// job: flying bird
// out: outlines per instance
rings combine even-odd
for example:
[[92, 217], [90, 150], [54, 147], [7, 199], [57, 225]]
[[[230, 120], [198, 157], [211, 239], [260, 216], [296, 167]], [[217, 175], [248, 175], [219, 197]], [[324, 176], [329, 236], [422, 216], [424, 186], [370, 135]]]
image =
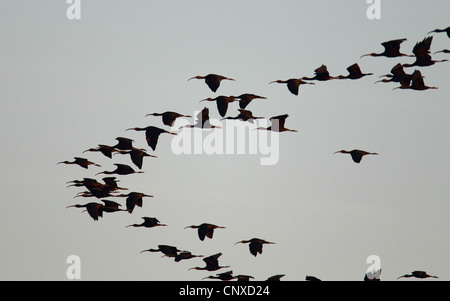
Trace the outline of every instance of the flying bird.
[[287, 84], [287, 87], [290, 92], [295, 95], [298, 95], [299, 91], [299, 86], [302, 84], [310, 84], [314, 85], [314, 83], [310, 83], [302, 80], [302, 78], [290, 78], [292, 79], [284, 80], [276, 80], [269, 83], [269, 84], [274, 83], [280, 83]]
[[305, 279], [307, 281], [317, 281], [315, 282], [319, 281], [323, 281], [322, 280], [314, 276], [306, 276]]
[[100, 144], [95, 148], [90, 148], [82, 152], [100, 152], [105, 156], [109, 158], [112, 158], [112, 153], [116, 150], [114, 147], [106, 145]]
[[223, 253], [218, 253], [207, 257], [203, 258], [203, 260], [206, 264], [206, 266], [204, 267], [195, 267], [188, 269], [190, 270], [194, 269], [196, 270], [200, 270], [215, 271], [223, 268], [227, 268], [231, 266], [220, 266], [218, 260], [218, 259], [222, 254]]
[[284, 131], [299, 132], [296, 130], [289, 129], [285, 127], [285, 121], [287, 117], [289, 117], [288, 113], [283, 115], [275, 116], [270, 118], [270, 120], [272, 123], [272, 125], [266, 128], [262, 127], [256, 128], [256, 129], [272, 131], [277, 132], [286, 132]]
[[143, 220], [144, 218], [144, 222], [140, 224], [132, 224], [125, 227], [143, 227], [150, 228], [158, 226], [168, 226], [165, 224], [161, 224], [158, 219], [157, 219], [153, 217], [142, 217]]
[[239, 106], [241, 109], [245, 109], [254, 99], [268, 99], [265, 97], [249, 93], [245, 93], [238, 96], [235, 96], [235, 98], [239, 99]]
[[99, 203], [91, 202], [90, 203], [84, 204], [78, 204], [67, 206], [66, 208], [74, 207], [77, 208], [86, 208], [87, 211], [91, 218], [98, 222], [98, 220], [99, 217], [103, 217], [103, 205]]
[[153, 151], [156, 149], [157, 142], [158, 142], [159, 135], [165, 133], [173, 135], [178, 135], [175, 133], [173, 133], [165, 130], [158, 127], [152, 126], [147, 126], [149, 127], [142, 128], [136, 127], [127, 129], [127, 130], [144, 131], [145, 131], [146, 138], [147, 144], [151, 147]]
[[360, 57], [369, 56], [376, 57], [380, 56], [384, 56], [390, 58], [405, 56], [409, 57], [413, 57], [413, 55], [409, 55], [401, 53], [400, 50], [401, 43], [402, 43], [408, 39], [404, 38], [402, 39], [396, 39], [381, 43], [381, 44], [384, 48], [384, 52], [380, 53], [371, 53], [363, 55]]
[[236, 278], [231, 274], [234, 272], [230, 271], [228, 271], [226, 272], [220, 273], [215, 276], [209, 276], [202, 278], [202, 280], [207, 279], [218, 279], [224, 281], [229, 281]]
[[321, 66], [314, 70], [315, 74], [315, 76], [311, 78], [309, 77], [302, 77], [303, 80], [311, 80], [326, 81], [338, 78], [336, 77], [330, 76], [330, 75], [327, 69], [326, 65], [324, 65], [322, 64]]
[[238, 99], [233, 96], [217, 96], [219, 97], [211, 98], [205, 98], [207, 99], [200, 100], [200, 102], [205, 101], [215, 101], [220, 115], [223, 117], [225, 116], [228, 108], [228, 104], [231, 102], [238, 101]]
[[124, 137], [118, 137], [114, 138], [119, 142], [117, 144], [112, 147], [119, 150], [130, 150], [133, 148], [133, 144], [134, 140]]
[[352, 159], [355, 163], [360, 163], [363, 156], [368, 155], [378, 155], [378, 153], [372, 153], [361, 150], [355, 149], [356, 150], [349, 151], [343, 150], [337, 151], [333, 154], [339, 153], [350, 154]]
[[255, 117], [251, 111], [242, 109], [238, 109], [239, 113], [240, 112], [237, 116], [233, 117], [227, 117], [222, 119], [236, 120], [237, 119], [244, 121], [248, 121], [252, 123], [254, 119], [262, 119], [265, 117]]
[[146, 157], [152, 157], [156, 158], [157, 156], [146, 153], [145, 149], [141, 149], [135, 148], [134, 147], [130, 150], [116, 150], [115, 153], [124, 154], [129, 154], [132, 162], [140, 169], [142, 169], [143, 162], [143, 158]]
[[143, 197], [153, 197], [153, 195], [149, 195], [139, 192], [131, 192], [127, 194], [122, 194], [115, 196], [118, 197], [126, 197], [126, 206], [130, 214], [132, 213], [135, 207], [135, 206], [142, 207], [143, 205]]
[[395, 89], [410, 89], [420, 91], [431, 89], [438, 89], [438, 87], [434, 87], [426, 86], [423, 79], [424, 78], [419, 70], [415, 70], [411, 76], [405, 80], [401, 81], [401, 86], [394, 88]]
[[90, 161], [88, 159], [79, 157], [74, 157], [75, 160], [73, 161], [64, 161], [56, 163], [58, 164], [74, 164], [78, 165], [83, 168], [88, 169], [89, 165], [98, 166], [96, 167], [101, 167], [100, 165]]
[[163, 124], [164, 124], [168, 126], [172, 126], [176, 119], [182, 117], [193, 117], [189, 115], [184, 115], [179, 113], [170, 111], [165, 111], [167, 112], [159, 113], [153, 113], [145, 115], [147, 116], [162, 116], [162, 118]]
[[274, 242], [270, 242], [262, 239], [257, 238], [253, 238], [249, 240], [243, 240], [235, 243], [235, 245], [241, 243], [249, 243], [249, 249], [251, 254], [256, 257], [258, 253], [261, 254], [262, 254], [264, 244], [275, 244]]
[[383, 79], [376, 82], [374, 83], [383, 82], [399, 82], [399, 83], [410, 80], [411, 79], [411, 75], [406, 73], [404, 70], [402, 63], [398, 63], [391, 69], [390, 74], [382, 75], [379, 77], [386, 77], [390, 79]]
[[181, 260], [185, 260], [197, 257], [205, 257], [202, 255], [193, 255], [191, 252], [187, 251], [183, 251], [179, 253], [178, 253], [174, 260], [176, 261], [174, 262], [180, 262]]
[[373, 75], [373, 73], [362, 73], [362, 72], [358, 64], [356, 63], [347, 68], [347, 70], [349, 73], [347, 76], [341, 75], [336, 78], [341, 79], [353, 79], [351, 80], [359, 79], [365, 76]]
[[433, 276], [429, 275], [424, 271], [414, 271], [410, 274], [407, 274], [399, 277], [396, 279], [405, 278], [409, 278], [413, 277], [421, 279], [428, 278], [438, 278], [437, 276]]
[[119, 164], [117, 163], [113, 165], [117, 166], [115, 167], [117, 168], [113, 171], [105, 171], [97, 173], [96, 175], [101, 174], [112, 174], [125, 175], [137, 173], [143, 173], [143, 171], [136, 171], [131, 167], [129, 165], [123, 164]]
[[195, 124], [191, 125], [187, 125], [180, 127], [183, 128], [185, 127], [190, 128], [195, 128], [195, 127], [204, 129], [221, 128], [220, 126], [215, 126], [210, 124], [209, 110], [206, 106], [204, 109], [197, 114], [196, 119], [197, 117], [197, 121]]
[[436, 29], [432, 31], [431, 30], [428, 34], [435, 32], [436, 33], [446, 32], [448, 37], [450, 38], [450, 26], [444, 29]]
[[280, 274], [272, 276], [265, 280], [268, 281], [281, 281], [281, 278], [285, 276], [285, 274]]
[[164, 254], [163, 257], [176, 257], [181, 250], [178, 250], [178, 248], [173, 246], [165, 245], [158, 245], [158, 248], [156, 249], [152, 249], [152, 248], [141, 251], [140, 253], [147, 252], [160, 252]]
[[219, 87], [222, 80], [229, 80], [234, 81], [234, 79], [226, 77], [221, 75], [213, 74], [209, 74], [205, 76], [196, 76], [189, 79], [188, 81], [192, 79], [204, 79], [209, 88], [214, 92], [216, 92]]
[[186, 226], [185, 229], [188, 228], [198, 229], [197, 230], [200, 241], [204, 241], [205, 237], [207, 237], [211, 239], [213, 238], [213, 234], [215, 229], [226, 229], [226, 227], [214, 225], [214, 224], [207, 223], [203, 223], [199, 225], [196, 225]]
[[416, 43], [416, 44], [413, 49], [413, 53], [414, 53], [416, 59], [414, 63], [410, 64], [403, 64], [403, 67], [411, 67], [416, 66], [421, 67], [425, 67], [433, 65], [438, 62], [443, 62], [448, 61], [447, 59], [441, 60], [433, 60], [430, 54], [430, 49], [433, 38], [433, 36], [430, 36], [425, 38], [421, 41]]

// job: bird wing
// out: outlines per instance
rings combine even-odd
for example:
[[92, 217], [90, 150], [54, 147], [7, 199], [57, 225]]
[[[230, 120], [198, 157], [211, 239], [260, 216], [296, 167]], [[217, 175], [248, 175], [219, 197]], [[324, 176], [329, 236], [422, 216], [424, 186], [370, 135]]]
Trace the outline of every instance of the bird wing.
[[413, 49], [413, 51], [414, 55], [418, 57], [424, 56], [430, 56], [430, 48], [433, 37], [434, 36], [430, 36], [425, 38], [420, 42], [416, 43], [416, 44]]
[[214, 92], [216, 92], [220, 85], [221, 77], [219, 76], [210, 74], [205, 77], [205, 81], [209, 88]]
[[278, 120], [279, 124], [279, 129], [284, 128], [286, 118], [290, 115], [287, 114], [282, 115], [276, 116], [270, 118], [271, 122], [274, 119]]
[[386, 52], [397, 52], [397, 54], [400, 50], [400, 44], [405, 41], [407, 40], [405, 39], [395, 39], [397, 40], [393, 40], [382, 43], [381, 45], [385, 48]]
[[258, 253], [262, 254], [262, 244], [260, 242], [256, 241], [252, 241], [251, 243], [250, 241], [249, 248], [250, 252], [253, 256], [257, 256], [257, 252]]
[[154, 151], [156, 148], [156, 147], [160, 133], [159, 131], [149, 130], [147, 130], [146, 133], [146, 139], [148, 146], [150, 146]]
[[361, 75], [362, 73], [358, 64], [356, 63], [352, 65], [347, 68], [347, 71], [352, 75]]
[[297, 95], [298, 95], [299, 89], [300, 81], [296, 80], [288, 80], [287, 85], [288, 89], [292, 94]]

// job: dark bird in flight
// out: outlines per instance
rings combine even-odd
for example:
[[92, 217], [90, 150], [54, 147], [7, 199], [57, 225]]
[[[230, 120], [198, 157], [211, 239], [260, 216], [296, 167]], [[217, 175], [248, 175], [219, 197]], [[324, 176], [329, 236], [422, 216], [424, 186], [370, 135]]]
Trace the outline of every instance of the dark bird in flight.
[[256, 129], [273, 131], [276, 132], [286, 132], [284, 131], [299, 132], [296, 130], [289, 129], [285, 127], [285, 121], [287, 117], [289, 117], [288, 113], [283, 115], [275, 116], [270, 118], [270, 120], [272, 123], [272, 125], [266, 128], [262, 127], [256, 128]]
[[431, 30], [428, 34], [435, 32], [436, 33], [446, 32], [448, 37], [450, 38], [450, 26], [444, 29], [436, 29], [432, 31]]
[[361, 150], [355, 149], [356, 150], [349, 151], [343, 150], [337, 151], [333, 154], [339, 153], [350, 154], [352, 158], [352, 160], [356, 163], [360, 163], [363, 156], [368, 155], [378, 155], [378, 153], [372, 153]]
[[220, 266], [218, 260], [218, 259], [222, 254], [223, 253], [218, 253], [207, 257], [203, 258], [203, 260], [206, 264], [206, 266], [204, 267], [195, 267], [188, 269], [190, 270], [194, 269], [197, 270], [201, 270], [214, 271], [218, 270], [222, 268], [227, 268], [231, 266]]
[[362, 73], [362, 72], [358, 64], [356, 63], [347, 68], [347, 70], [349, 73], [347, 76], [341, 75], [336, 78], [341, 79], [353, 79], [351, 80], [359, 79], [365, 76], [373, 75], [373, 73]]
[[380, 56], [384, 56], [390, 58], [405, 56], [409, 57], [413, 57], [413, 55], [409, 55], [401, 53], [400, 50], [400, 44], [407, 40], [406, 38], [403, 39], [396, 39], [381, 43], [381, 44], [384, 48], [384, 52], [380, 53], [371, 53], [360, 56], [362, 57], [367, 56], [371, 56], [375, 57]]
[[445, 53], [449, 54], [450, 52], [450, 50], [448, 49], [445, 49], [438, 51], [433, 54], [440, 53]]
[[215, 101], [216, 103], [219, 114], [223, 117], [225, 116], [228, 108], [228, 104], [231, 102], [238, 101], [234, 96], [217, 96], [219, 97], [212, 98], [208, 98], [201, 100], [200, 101], [200, 102], [205, 101]]
[[434, 87], [426, 86], [423, 79], [424, 78], [419, 70], [415, 70], [412, 75], [408, 78], [402, 81], [401, 82], [401, 86], [393, 89], [410, 89], [420, 91], [431, 89], [438, 89], [438, 87]]
[[184, 115], [179, 113], [170, 111], [165, 111], [167, 112], [159, 113], [153, 113], [145, 115], [147, 116], [162, 116], [163, 125], [164, 124], [168, 126], [172, 126], [176, 119], [180, 117], [193, 117], [189, 115]]
[[165, 133], [173, 135], [178, 135], [175, 133], [173, 133], [165, 130], [158, 127], [152, 126], [147, 126], [149, 127], [141, 128], [138, 127], [126, 129], [128, 130], [145, 131], [146, 139], [148, 146], [150, 146], [154, 151], [156, 148], [157, 143], [160, 135], [161, 134]]
[[280, 274], [272, 276], [265, 280], [268, 281], [281, 281], [281, 278], [285, 276], [285, 274]]
[[62, 164], [60, 163], [67, 164], [75, 164], [86, 169], [88, 169], [88, 166], [91, 165], [99, 167], [101, 167], [101, 166], [93, 162], [92, 162], [85, 158], [75, 157], [73, 158], [76, 160], [72, 161], [64, 161], [56, 163], [58, 164]]
[[109, 158], [112, 158], [112, 153], [116, 150], [114, 147], [106, 145], [99, 144], [98, 147], [94, 148], [90, 148], [82, 152], [100, 152], [105, 156]]
[[161, 224], [158, 219], [157, 219], [153, 217], [142, 217], [143, 220], [144, 218], [144, 222], [140, 224], [132, 224], [125, 227], [143, 227], [150, 228], [158, 226], [168, 226], [165, 224]]
[[190, 128], [195, 128], [195, 127], [204, 129], [218, 128], [222, 128], [219, 126], [215, 126], [210, 124], [209, 110], [206, 106], [203, 110], [198, 113], [196, 117], [197, 119], [196, 123], [193, 125], [187, 125], [180, 127], [183, 128], [185, 127]]
[[143, 197], [153, 197], [152, 195], [148, 195], [140, 192], [131, 192], [127, 194], [122, 194], [115, 196], [118, 197], [126, 197], [126, 206], [130, 214], [131, 213], [132, 213], [135, 207], [135, 206], [142, 207], [143, 203]]
[[287, 84], [287, 87], [290, 92], [295, 95], [298, 95], [299, 91], [299, 86], [302, 84], [310, 84], [314, 85], [314, 83], [310, 83], [302, 80], [302, 78], [297, 78], [299, 79], [293, 78], [292, 79], [284, 80], [276, 80], [269, 83], [269, 84], [274, 83], [280, 83]]
[[215, 224], [203, 223], [199, 225], [196, 225], [186, 226], [184, 229], [188, 228], [199, 229], [197, 230], [199, 238], [202, 241], [204, 241], [205, 237], [212, 239], [213, 237], [214, 230], [219, 228], [222, 229], [226, 229], [226, 227], [214, 225]]
[[101, 174], [110, 174], [127, 175], [137, 173], [143, 173], [143, 171], [136, 171], [131, 167], [129, 165], [123, 164], [119, 164], [117, 163], [113, 165], [117, 166], [115, 167], [117, 168], [113, 171], [105, 171], [97, 173], [96, 175]]
[[[374, 83], [383, 82], [397, 82], [399, 83], [412, 80], [411, 79], [411, 74], [406, 74], [401, 63], [397, 63], [391, 70], [391, 74], [382, 75], [379, 77], [386, 77], [390, 79], [383, 79], [376, 82]], [[408, 84], [409, 86], [409, 81]]]
[[258, 253], [261, 254], [262, 254], [264, 244], [275, 244], [274, 242], [270, 242], [265, 240], [256, 238], [253, 238], [249, 240], [243, 240], [235, 243], [235, 245], [241, 243], [249, 243], [249, 249], [251, 254], [256, 257]]
[[234, 272], [230, 271], [228, 271], [226, 272], [220, 273], [215, 276], [209, 276], [202, 278], [202, 280], [207, 279], [218, 279], [224, 281], [229, 281], [236, 278], [231, 274]]
[[305, 279], [307, 281], [322, 281], [322, 280], [314, 276], [306, 276]]
[[240, 112], [237, 116], [233, 117], [228, 117], [221, 119], [227, 119], [234, 120], [238, 119], [244, 121], [248, 121], [252, 123], [254, 119], [262, 119], [265, 117], [255, 117], [251, 111], [242, 109], [238, 109], [239, 113]]
[[407, 274], [399, 277], [396, 279], [404, 278], [408, 278], [413, 277], [421, 279], [428, 278], [438, 278], [437, 276], [433, 276], [429, 275], [424, 271], [414, 271], [410, 274]]
[[219, 75], [215, 74], [209, 74], [205, 76], [196, 76], [189, 79], [188, 81], [192, 79], [204, 79], [209, 88], [214, 92], [216, 92], [220, 85], [220, 82], [223, 80], [229, 80], [234, 81], [234, 79]]
[[182, 260], [185, 260], [197, 257], [205, 257], [202, 255], [193, 255], [191, 252], [187, 251], [183, 251], [179, 253], [178, 253], [174, 260], [176, 261], [174, 262], [178, 262]]
[[74, 207], [77, 208], [86, 208], [86, 211], [87, 209], [89, 215], [96, 221], [98, 221], [98, 217], [103, 217], [103, 208], [104, 206], [102, 204], [93, 202], [89, 202], [91, 203], [83, 204], [78, 204], [67, 206], [66, 208]]
[[143, 162], [143, 158], [146, 157], [152, 157], [156, 158], [158, 156], [147, 154], [145, 150], [146, 149], [141, 149], [133, 148], [130, 150], [116, 150], [115, 153], [124, 154], [129, 154], [132, 162], [140, 169], [142, 169]]
[[139, 253], [148, 252], [161, 252], [164, 254], [163, 257], [176, 257], [181, 250], [178, 250], [177, 247], [166, 245], [158, 245], [158, 249], [152, 249], [152, 248], [145, 250], [144, 250]]
[[330, 76], [330, 75], [327, 69], [326, 65], [321, 65], [319, 68], [315, 69], [315, 76], [311, 78], [307, 77], [302, 77], [303, 80], [312, 80], [325, 81], [333, 79], [336, 79], [337, 77]]
[[417, 42], [413, 49], [413, 53], [414, 53], [416, 59], [414, 63], [410, 64], [403, 64], [403, 67], [414, 67], [412, 66], [424, 67], [433, 65], [438, 62], [443, 62], [448, 61], [447, 59], [441, 60], [433, 60], [430, 53], [430, 49], [433, 38], [433, 36], [430, 36], [425, 38], [421, 42]]
[[239, 100], [239, 106], [241, 109], [245, 109], [250, 103], [252, 100], [257, 99], [267, 99], [266, 97], [260, 96], [253, 94], [249, 93], [245, 93], [238, 96], [233, 96]]
[[245, 275], [238, 275], [234, 277], [238, 280], [236, 281], [250, 281], [250, 279], [254, 279], [254, 277], [253, 276]]
[[119, 150], [131, 150], [133, 147], [132, 143], [133, 145], [134, 140], [128, 138], [122, 137], [116, 137], [118, 138], [114, 138], [119, 142], [117, 144], [112, 147]]

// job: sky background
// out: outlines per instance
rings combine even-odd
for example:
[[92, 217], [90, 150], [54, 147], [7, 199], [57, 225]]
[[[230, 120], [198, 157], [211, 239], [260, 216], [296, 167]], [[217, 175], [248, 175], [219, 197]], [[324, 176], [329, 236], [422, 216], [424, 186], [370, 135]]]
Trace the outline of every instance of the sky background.
[[[0, 72], [1, 182], [0, 280], [66, 280], [67, 256], [76, 255], [81, 259], [81, 280], [195, 280], [229, 270], [264, 280], [273, 275], [286, 274], [282, 280], [303, 281], [308, 274], [324, 280], [362, 280], [368, 267], [367, 256], [377, 255], [381, 258], [382, 280], [393, 280], [414, 270], [424, 270], [442, 280], [450, 280], [449, 201], [450, 140], [449, 61], [420, 69], [427, 85], [440, 87], [429, 91], [392, 90], [397, 84], [373, 83], [398, 63], [412, 63], [414, 58], [361, 57], [365, 53], [383, 52], [382, 42], [407, 37], [400, 49], [406, 54], [433, 29], [448, 27], [449, 0], [428, 2], [399, 0], [381, 1], [381, 20], [368, 20], [366, 1], [196, 1], [81, 1], [81, 20], [68, 20], [65, 1], [4, 1], [0, 2]], [[149, 150], [142, 132], [124, 131], [131, 127], [153, 125], [168, 129], [158, 117], [145, 117], [146, 113], [173, 111], [191, 115], [207, 106], [212, 118], [220, 118], [214, 103], [198, 103], [206, 97], [252, 93], [268, 97], [247, 106], [255, 115], [268, 117], [289, 113], [286, 126], [300, 132], [280, 134], [280, 161], [274, 166], [260, 166], [260, 155], [173, 155], [170, 135], [161, 135], [156, 151]], [[136, 145], [159, 157], [144, 160], [143, 174], [117, 176], [122, 187], [154, 195], [132, 213], [118, 212], [95, 221], [79, 208], [65, 209], [68, 205], [98, 201], [93, 198], [73, 198], [83, 188], [66, 186], [67, 181], [94, 176], [97, 172], [114, 169], [113, 163], [131, 164], [128, 156], [116, 156], [111, 160], [98, 153], [81, 153], [100, 144], [114, 145], [118, 136], [134, 139]], [[290, 94], [285, 85], [267, 83], [274, 80], [313, 75], [316, 68], [325, 63], [331, 75], [347, 74], [346, 68], [355, 63], [372, 75], [355, 81], [334, 80], [301, 87], [298, 97]], [[206, 256], [221, 252], [220, 264], [232, 267], [214, 272], [187, 270], [204, 264], [200, 257], [178, 263], [157, 253], [139, 252], [156, 246], [163, 243]], [[210, 73], [233, 77], [236, 81], [224, 81], [215, 94], [200, 80], [187, 81], [191, 77]], [[207, 222], [228, 228], [215, 230], [214, 239], [199, 240], [195, 230], [183, 227]], [[233, 243], [256, 237], [277, 243], [264, 246], [264, 253], [253, 258], [246, 245]], [[336, 150], [357, 148], [381, 154], [364, 157], [360, 164], [354, 164], [349, 155], [333, 154]], [[81, 155], [103, 166], [86, 170], [74, 165], [55, 164]], [[169, 226], [149, 229], [124, 227], [141, 221], [143, 216], [153, 216]], [[434, 34], [431, 52], [450, 48], [450, 40], [445, 33]], [[229, 106], [228, 117], [237, 115], [237, 102]], [[434, 59], [450, 58], [441, 52]], [[125, 205], [124, 198], [114, 198], [119, 202]]]

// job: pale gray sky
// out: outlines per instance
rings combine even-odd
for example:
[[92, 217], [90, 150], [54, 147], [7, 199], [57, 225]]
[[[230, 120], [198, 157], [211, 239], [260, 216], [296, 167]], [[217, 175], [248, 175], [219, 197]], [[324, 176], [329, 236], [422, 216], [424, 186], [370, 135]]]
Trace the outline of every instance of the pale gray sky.
[[[381, 20], [369, 20], [366, 15], [369, 4], [363, 1], [81, 1], [81, 20], [68, 20], [65, 1], [4, 1], [0, 1], [0, 46], [2, 161], [2, 187], [0, 280], [65, 280], [69, 254], [81, 257], [81, 280], [198, 280], [217, 273], [187, 269], [205, 264], [199, 257], [177, 263], [156, 253], [138, 253], [164, 243], [207, 256], [221, 252], [220, 264], [229, 265], [235, 274], [248, 274], [261, 281], [275, 274], [287, 274], [282, 280], [304, 280], [307, 274], [326, 280], [362, 280], [369, 265], [366, 260], [371, 254], [380, 256], [383, 280], [392, 280], [414, 270], [423, 270], [449, 281], [449, 192], [450, 148], [448, 62], [420, 68], [426, 84], [440, 88], [426, 91], [392, 90], [397, 84], [373, 83], [398, 63], [412, 63], [413, 58], [359, 57], [367, 53], [384, 51], [380, 43], [393, 39], [408, 38], [400, 47], [406, 54], [433, 29], [448, 27], [449, 1], [381, 1]], [[174, 155], [171, 149], [172, 136], [162, 135], [155, 153], [147, 146], [142, 132], [124, 131], [131, 127], [153, 125], [166, 128], [157, 117], [144, 117], [148, 113], [170, 110], [192, 115], [207, 105], [212, 118], [220, 118], [214, 103], [198, 103], [202, 98], [237, 94], [254, 93], [268, 98], [252, 102], [248, 107], [255, 115], [268, 117], [289, 113], [286, 126], [300, 132], [280, 134], [280, 161], [274, 166], [260, 166], [260, 155]], [[72, 197], [84, 189], [74, 187], [66, 188], [67, 181], [93, 176], [98, 172], [112, 169], [115, 162], [131, 164], [128, 157], [116, 155], [112, 161], [98, 153], [81, 153], [99, 144], [113, 145], [117, 136], [127, 136], [159, 158], [144, 160], [144, 174], [119, 176], [121, 186], [153, 195], [131, 214], [123, 212], [108, 214], [96, 222], [78, 208], [64, 209], [69, 205], [97, 200]], [[299, 96], [290, 95], [285, 85], [267, 84], [274, 80], [313, 75], [315, 69], [324, 63], [332, 75], [347, 74], [346, 68], [356, 62], [362, 70], [375, 74], [355, 81], [316, 82], [316, 86], [301, 86]], [[200, 80], [186, 81], [192, 76], [216, 73], [237, 79], [222, 84], [215, 94]], [[194, 230], [183, 227], [208, 222], [228, 228], [216, 230], [213, 240], [199, 241]], [[264, 253], [253, 258], [246, 245], [233, 243], [258, 236], [277, 244], [264, 246]], [[353, 163], [349, 155], [333, 154], [336, 150], [357, 148], [378, 152], [380, 156], [366, 156], [359, 165]], [[55, 164], [75, 156], [84, 156], [103, 166], [85, 170], [77, 166]], [[152, 229], [124, 228], [128, 224], [141, 223], [141, 216], [153, 216], [169, 226]], [[445, 33], [434, 33], [431, 52], [450, 47], [450, 40]], [[227, 116], [237, 116], [237, 103], [231, 103]], [[432, 56], [436, 59], [450, 58], [447, 53]]]

